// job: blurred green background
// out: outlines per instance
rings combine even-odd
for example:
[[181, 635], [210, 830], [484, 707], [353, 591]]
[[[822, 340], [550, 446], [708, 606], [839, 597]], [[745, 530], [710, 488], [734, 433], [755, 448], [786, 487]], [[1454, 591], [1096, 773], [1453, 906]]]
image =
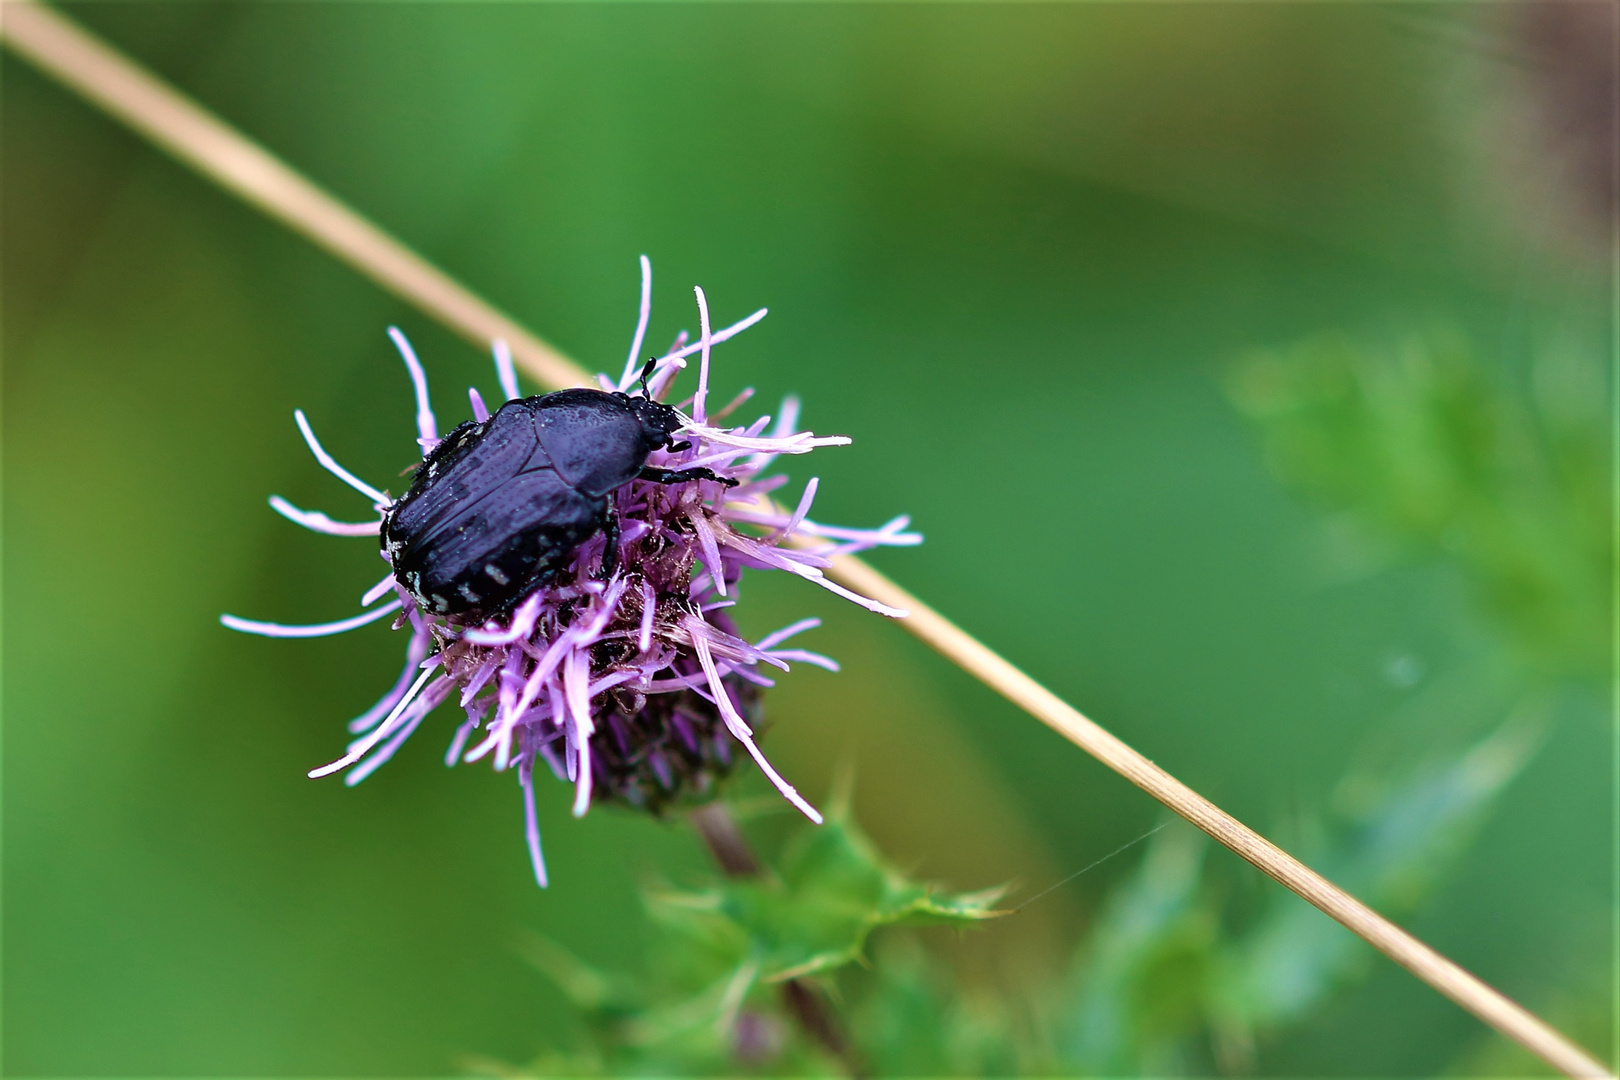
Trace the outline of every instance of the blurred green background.
[[[588, 366], [618, 370], [634, 323], [637, 254], [654, 260], [654, 344], [696, 325], [689, 286], [703, 284], [722, 323], [769, 305], [771, 317], [716, 353], [719, 389], [802, 394], [809, 426], [855, 442], [787, 465], [797, 481], [822, 476], [818, 518], [857, 525], [909, 511], [928, 543], [873, 562], [1230, 812], [1294, 842], [1352, 765], [1459, 753], [1533, 697], [1546, 717], [1543, 741], [1406, 924], [1433, 945], [1607, 1053], [1612, 1039], [1613, 741], [1606, 701], [1608, 511], [1598, 513], [1602, 570], [1572, 585], [1600, 614], [1578, 628], [1595, 662], [1539, 667], [1442, 522], [1389, 558], [1347, 557], [1335, 517], [1370, 500], [1310, 482], [1248, 420], [1275, 399], [1232, 390], [1234, 365], [1336, 334], [1373, 357], [1448, 334], [1507, 401], [1561, 399], [1604, 434], [1612, 342], [1608, 226], [1561, 168], [1545, 34], [1513, 7], [1456, 5], [127, 4], [65, 8]], [[381, 625], [330, 641], [262, 641], [223, 631], [217, 613], [306, 622], [346, 616], [380, 571], [368, 543], [307, 535], [267, 510], [269, 492], [348, 518], [365, 509], [307, 457], [289, 415], [301, 405], [340, 461], [381, 485], [413, 461], [409, 386], [382, 330], [397, 321], [426, 359], [441, 419], [464, 416], [466, 384], [495, 389], [488, 359], [7, 56], [4, 65], [4, 1058], [7, 1075], [426, 1075], [455, 1071], [474, 1058], [524, 1062], [572, 1037], [570, 1007], [518, 954], [525, 927], [606, 966], [631, 967], [648, 943], [637, 883], [701, 871], [705, 855], [686, 831], [606, 809], [572, 821], [564, 785], [541, 789], [551, 889], [535, 889], [523, 848], [518, 785], [481, 767], [443, 768], [449, 720], [427, 724], [395, 762], [357, 789], [304, 779], [396, 673], [400, 643]], [[854, 765], [857, 816], [897, 863], [965, 889], [1012, 880], [1040, 889], [1157, 823], [1151, 800], [888, 625], [800, 582], [748, 581], [742, 625], [759, 633], [808, 613], [828, 621], [805, 641], [845, 661], [841, 675], [797, 669], [769, 699], [772, 759], [806, 793], [821, 796], [840, 762]], [[1413, 1075], [1498, 1068], [1480, 1025], [1390, 964], [1378, 963], [1243, 1066], [1271, 1075]], [[1017, 916], [930, 946], [982, 993], [1012, 995], [1055, 979], [1143, 849], [1133, 849]], [[1220, 850], [1204, 856], [1234, 919], [1275, 897], [1257, 874]], [[1607, 507], [1607, 436], [1577, 447], [1587, 493]], [[1577, 497], [1531, 475], [1531, 520]]]

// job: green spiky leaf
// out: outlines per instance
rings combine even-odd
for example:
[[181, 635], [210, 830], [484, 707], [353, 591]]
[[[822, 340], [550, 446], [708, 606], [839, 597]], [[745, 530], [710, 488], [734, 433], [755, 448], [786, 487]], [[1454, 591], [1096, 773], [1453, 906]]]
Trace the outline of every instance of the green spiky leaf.
[[969, 926], [1004, 914], [993, 907], [1004, 891], [999, 888], [970, 893], [951, 893], [911, 880], [888, 866], [847, 814], [836, 814], [821, 827], [807, 832], [785, 852], [778, 878], [732, 880], [698, 893], [662, 893], [650, 899], [660, 922], [684, 924], [690, 932], [728, 940], [758, 962], [765, 982], [824, 974], [860, 959], [868, 936], [878, 927], [933, 925]]

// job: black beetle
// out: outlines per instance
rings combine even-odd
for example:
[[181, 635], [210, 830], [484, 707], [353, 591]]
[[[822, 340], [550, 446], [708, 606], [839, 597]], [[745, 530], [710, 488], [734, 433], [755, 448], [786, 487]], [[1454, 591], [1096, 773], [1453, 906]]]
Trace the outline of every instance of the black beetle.
[[602, 572], [610, 572], [616, 559], [618, 526], [610, 494], [635, 478], [668, 484], [704, 479], [736, 484], [704, 468], [669, 470], [646, 465], [650, 452], [672, 445], [672, 435], [685, 421], [673, 407], [649, 398], [645, 385], [653, 360], [642, 371], [642, 395], [576, 388], [507, 402], [486, 421], [463, 423], [437, 444], [416, 469], [408, 491], [388, 509], [381, 528], [381, 545], [398, 581], [426, 613], [478, 618], [504, 613], [567, 566], [582, 544], [602, 531], [608, 533]]

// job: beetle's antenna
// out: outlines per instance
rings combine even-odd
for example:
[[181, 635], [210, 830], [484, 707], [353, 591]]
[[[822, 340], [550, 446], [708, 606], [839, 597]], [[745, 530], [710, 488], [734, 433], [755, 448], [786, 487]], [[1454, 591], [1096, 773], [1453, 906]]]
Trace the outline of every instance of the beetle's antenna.
[[648, 380], [657, 363], [657, 357], [649, 357], [641, 371], [638, 379], [643, 395], [651, 401], [651, 394], [648, 387]]

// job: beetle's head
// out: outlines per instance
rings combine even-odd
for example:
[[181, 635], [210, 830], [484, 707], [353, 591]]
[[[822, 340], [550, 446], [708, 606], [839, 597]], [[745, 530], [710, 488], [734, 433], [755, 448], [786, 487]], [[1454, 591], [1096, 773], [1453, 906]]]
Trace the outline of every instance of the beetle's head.
[[673, 407], [664, 403], [647, 397], [633, 396], [627, 399], [628, 405], [642, 426], [642, 436], [649, 448], [655, 449], [669, 446], [673, 441], [673, 434], [686, 424], [685, 418]]
[[641, 391], [640, 396], [626, 396], [625, 399], [642, 425], [644, 439], [649, 447], [655, 449], [670, 446], [673, 442], [673, 434], [687, 423], [687, 419], [673, 407], [652, 398], [648, 386], [648, 380], [657, 362], [657, 358], [649, 358], [640, 373], [639, 380]]

